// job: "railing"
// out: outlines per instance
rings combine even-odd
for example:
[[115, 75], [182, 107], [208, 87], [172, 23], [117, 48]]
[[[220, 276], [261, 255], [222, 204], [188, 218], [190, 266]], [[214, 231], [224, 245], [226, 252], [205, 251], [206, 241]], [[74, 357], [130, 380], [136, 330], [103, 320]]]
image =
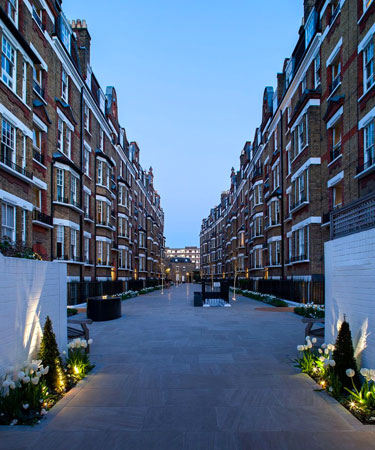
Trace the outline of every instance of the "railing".
[[80, 209], [81, 207], [81, 203], [73, 198], [72, 196], [70, 199], [70, 203], [71, 205], [76, 207]]
[[[118, 294], [125, 291], [130, 287], [131, 279], [129, 282], [121, 281], [95, 281], [75, 282], [71, 282], [67, 283], [67, 299], [68, 305], [73, 305], [81, 303], [86, 301], [88, 297], [93, 297], [105, 295], [113, 295]], [[143, 287], [143, 282], [141, 281], [142, 285], [141, 290]]]
[[109, 221], [102, 219], [100, 220], [98, 219], [96, 224], [99, 225], [104, 226], [108, 226], [108, 227], [110, 226]]
[[89, 212], [85, 211], [84, 214], [84, 219], [93, 220], [93, 218], [90, 214]]
[[331, 239], [335, 239], [371, 228], [375, 227], [375, 193], [372, 193], [367, 196], [360, 199], [331, 213], [331, 224], [330, 229], [331, 235]]
[[263, 172], [262, 167], [258, 167], [254, 169], [252, 175], [253, 180], [255, 177], [262, 176]]
[[330, 93], [332, 93], [338, 86], [341, 82], [341, 71], [340, 73], [336, 75], [336, 76], [333, 80], [331, 85], [330, 86]]
[[372, 145], [372, 151], [368, 153], [368, 160], [364, 164], [357, 166], [356, 173], [359, 174], [364, 171], [368, 169], [372, 166], [374, 166], [375, 168], [375, 159], [374, 152], [374, 148]]
[[53, 224], [53, 218], [50, 216], [43, 213], [39, 211], [34, 209], [33, 212], [33, 220], [36, 221], [52, 226]]
[[292, 211], [297, 208], [304, 203], [307, 202], [307, 198], [306, 194], [305, 194], [301, 196], [301, 198], [296, 201], [292, 206], [291, 212]]
[[331, 163], [333, 161], [340, 156], [341, 152], [341, 142], [333, 146], [333, 147], [330, 152], [330, 159]]
[[33, 151], [33, 159], [44, 165], [44, 156], [41, 152], [41, 151], [34, 148]]
[[70, 262], [82, 262], [82, 258], [78, 256], [64, 255], [59, 255], [61, 256], [56, 256], [56, 258], [54, 259], [58, 260]]
[[44, 89], [40, 86], [36, 80], [33, 80], [33, 88], [38, 94], [40, 96], [43, 98], [44, 98]]
[[306, 254], [301, 254], [303, 255], [298, 255], [292, 256], [289, 258], [289, 262], [291, 263], [303, 261], [308, 260], [308, 255]]
[[7, 146], [6, 145], [2, 143], [1, 146], [2, 151], [1, 153], [0, 162], [11, 168], [13, 170], [17, 172], [30, 179], [32, 179], [33, 176], [31, 172], [27, 171], [26, 169], [19, 166], [11, 160], [5, 156], [5, 148], [7, 148]]
[[65, 197], [59, 196], [57, 196], [57, 200], [56, 201], [60, 203], [64, 203], [65, 204], [74, 206], [80, 209], [81, 208], [81, 204], [72, 198], [69, 199]]

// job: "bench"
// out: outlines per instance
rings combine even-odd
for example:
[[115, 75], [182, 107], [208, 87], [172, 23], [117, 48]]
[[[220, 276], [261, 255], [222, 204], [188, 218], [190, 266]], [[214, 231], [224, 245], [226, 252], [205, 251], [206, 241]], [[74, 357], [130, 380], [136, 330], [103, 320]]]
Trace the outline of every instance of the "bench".
[[[68, 340], [71, 340], [76, 338], [80, 338], [83, 337], [87, 342], [89, 339], [89, 330], [87, 326], [88, 324], [92, 324], [92, 320], [90, 319], [68, 319], [68, 321], [67, 319], [68, 324], [79, 325], [82, 327], [79, 329], [74, 327], [68, 326], [67, 328], [68, 336]], [[86, 353], [89, 353], [89, 344], [86, 349]]]
[[324, 339], [324, 333], [325, 329], [323, 325], [323, 327], [319, 328], [315, 328], [313, 329], [314, 324], [319, 323], [317, 324], [322, 324], [324, 325], [326, 319], [322, 318], [315, 319], [311, 318], [305, 318], [301, 320], [303, 321], [301, 322], [306, 323], [305, 333], [305, 337], [308, 336], [313, 337], [320, 338]]

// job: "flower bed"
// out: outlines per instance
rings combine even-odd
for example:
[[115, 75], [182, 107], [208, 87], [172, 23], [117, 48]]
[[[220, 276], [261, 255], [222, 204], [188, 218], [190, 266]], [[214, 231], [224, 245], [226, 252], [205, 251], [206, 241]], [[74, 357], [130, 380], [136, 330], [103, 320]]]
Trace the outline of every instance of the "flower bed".
[[56, 340], [48, 316], [44, 327], [40, 350], [38, 356], [38, 360], [25, 361], [20, 368], [9, 367], [0, 379], [0, 425], [33, 425], [40, 422], [52, 406], [94, 367], [90, 362], [86, 349], [92, 343], [92, 339], [86, 340], [78, 338], [68, 344], [68, 354], [64, 350], [62, 355], [58, 352]]
[[142, 289], [138, 291], [128, 290], [128, 291], [117, 294], [117, 296], [120, 296], [122, 300], [126, 300], [128, 299], [137, 297], [138, 295], [142, 295], [147, 294], [154, 291], [162, 289], [161, 288], [161, 286], [157, 286], [153, 287], [149, 287]]
[[308, 303], [294, 308], [294, 313], [301, 316], [308, 318], [324, 318], [325, 314], [324, 305], [316, 305], [313, 303]]
[[[277, 307], [287, 307], [288, 305], [286, 302], [280, 299], [275, 296], [268, 294], [264, 294], [257, 292], [235, 288], [235, 292], [246, 297]], [[233, 287], [231, 290], [234, 291]]]
[[375, 370], [372, 369], [362, 368], [358, 372], [351, 340], [349, 325], [344, 321], [337, 338], [336, 345], [323, 343], [320, 347], [313, 346], [318, 342], [316, 338], [306, 337], [306, 343], [297, 346], [298, 356], [295, 360], [295, 366], [301, 369], [302, 372], [307, 374], [315, 380], [319, 386], [319, 390], [324, 390], [338, 401], [363, 423], [368, 424], [375, 424]]

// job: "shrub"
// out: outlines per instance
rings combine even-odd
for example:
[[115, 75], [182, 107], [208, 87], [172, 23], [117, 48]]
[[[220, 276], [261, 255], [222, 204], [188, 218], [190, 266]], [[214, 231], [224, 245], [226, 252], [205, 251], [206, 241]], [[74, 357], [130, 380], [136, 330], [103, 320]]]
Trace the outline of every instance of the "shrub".
[[[359, 381], [357, 365], [355, 360], [350, 328], [348, 322], [344, 319], [339, 331], [337, 338], [333, 357], [336, 362], [335, 371], [343, 387], [350, 388], [353, 381], [355, 386], [360, 386]], [[346, 373], [348, 369], [352, 369], [355, 373], [352, 377], [352, 382], [349, 378]]]
[[288, 305], [286, 302], [272, 295], [268, 294], [264, 294], [256, 292], [245, 290], [243, 290], [236, 288], [236, 293], [255, 300], [263, 302], [276, 307], [287, 307]]
[[136, 291], [131, 290], [124, 292], [120, 294], [122, 300], [124, 300], [136, 297], [137, 295], [138, 297], [138, 292]]
[[48, 315], [43, 330], [43, 335], [38, 356], [44, 366], [49, 366], [49, 371], [45, 379], [48, 387], [52, 392], [61, 393], [66, 389], [66, 379], [61, 359], [56, 340], [56, 337], [53, 331], [52, 323]]
[[294, 308], [294, 313], [302, 316], [308, 318], [324, 318], [325, 314], [323, 306], [314, 305], [313, 303], [307, 303], [309, 304], [299, 306]]
[[12, 243], [8, 237], [4, 237], [0, 239], [0, 253], [8, 257], [12, 257], [28, 259], [34, 259], [41, 260], [42, 258], [30, 248], [26, 247], [21, 242]]

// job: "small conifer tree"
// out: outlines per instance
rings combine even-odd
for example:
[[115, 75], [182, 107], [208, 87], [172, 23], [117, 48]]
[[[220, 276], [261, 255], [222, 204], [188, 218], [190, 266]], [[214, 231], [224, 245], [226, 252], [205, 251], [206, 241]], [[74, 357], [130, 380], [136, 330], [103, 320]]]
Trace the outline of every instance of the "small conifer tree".
[[45, 377], [46, 383], [49, 389], [54, 392], [60, 393], [65, 390], [66, 382], [66, 378], [57, 343], [55, 334], [53, 330], [51, 319], [47, 316], [43, 331], [43, 335], [38, 356], [42, 361], [43, 367], [49, 366], [49, 372]]
[[334, 369], [343, 387], [346, 387], [352, 390], [352, 381], [346, 374], [346, 369], [353, 369], [355, 373], [353, 381], [358, 389], [360, 386], [357, 365], [354, 356], [354, 351], [349, 324], [344, 317], [344, 320], [340, 328], [337, 338], [333, 354], [333, 358], [336, 363]]

